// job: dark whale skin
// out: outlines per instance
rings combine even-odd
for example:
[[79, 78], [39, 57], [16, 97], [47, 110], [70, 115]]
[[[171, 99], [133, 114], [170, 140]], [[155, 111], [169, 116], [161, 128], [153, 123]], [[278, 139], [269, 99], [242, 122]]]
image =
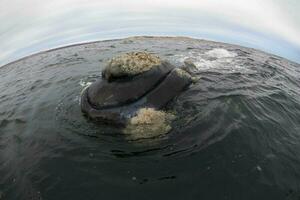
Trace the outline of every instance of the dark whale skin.
[[142, 96], [135, 101], [117, 106], [102, 108], [97, 107], [92, 104], [89, 96], [90, 88], [92, 85], [83, 92], [81, 98], [81, 108], [82, 112], [92, 119], [96, 121], [113, 124], [125, 125], [129, 119], [135, 115], [137, 111], [141, 108], [147, 107], [157, 109], [162, 109], [169, 102], [175, 97], [177, 96], [192, 83], [192, 79], [190, 77], [182, 76], [177, 72], [177, 69], [173, 69], [163, 80], [152, 89]]
[[93, 84], [89, 87], [88, 97], [91, 103], [95, 108], [102, 109], [111, 107], [120, 106], [135, 101], [159, 84], [161, 80], [165, 78], [170, 71], [175, 68], [169, 63], [165, 61], [161, 65], [157, 65], [148, 71], [138, 75], [131, 77], [127, 77], [117, 80], [111, 81], [104, 79], [99, 79]]

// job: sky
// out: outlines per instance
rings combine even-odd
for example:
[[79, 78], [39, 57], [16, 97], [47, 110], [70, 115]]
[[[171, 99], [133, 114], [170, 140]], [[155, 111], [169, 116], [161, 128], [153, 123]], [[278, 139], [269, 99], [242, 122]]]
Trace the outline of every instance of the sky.
[[91, 41], [120, 38], [138, 35], [158, 35], [185, 36], [237, 44], [258, 49], [281, 56], [293, 61], [300, 63], [300, 1], [294, 0], [215, 0], [138, 0], [53, 0], [49, 1], [31, 0], [2, 0], [0, 11], [0, 66], [37, 52], [67, 45]]

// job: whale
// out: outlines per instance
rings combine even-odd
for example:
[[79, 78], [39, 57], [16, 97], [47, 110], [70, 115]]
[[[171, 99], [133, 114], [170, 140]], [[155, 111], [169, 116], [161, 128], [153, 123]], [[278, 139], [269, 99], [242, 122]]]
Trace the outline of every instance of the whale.
[[164, 109], [166, 105], [188, 87], [193, 81], [192, 77], [190, 73], [171, 64], [167, 61], [163, 60], [157, 56], [146, 52], [130, 52], [111, 59], [102, 72], [102, 78], [96, 81], [83, 91], [81, 98], [81, 110], [87, 117], [95, 121], [112, 124], [125, 125], [128, 121], [128, 120], [137, 115], [138, 111], [143, 108], [151, 108], [157, 110]]

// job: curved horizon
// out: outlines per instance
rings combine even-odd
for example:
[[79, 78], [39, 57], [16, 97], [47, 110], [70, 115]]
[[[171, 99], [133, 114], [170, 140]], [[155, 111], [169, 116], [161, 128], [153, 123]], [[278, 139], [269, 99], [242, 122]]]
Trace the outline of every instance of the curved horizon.
[[20, 0], [9, 1], [5, 0], [4, 7], [0, 8], [1, 33], [0, 66], [38, 52], [74, 44], [143, 35], [160, 36], [182, 36], [240, 45], [257, 49], [286, 58], [292, 61], [300, 63], [300, 20], [300, 16], [296, 9], [300, 3], [293, 0], [286, 1], [280, 0], [250, 1], [252, 2], [227, 0], [217, 1], [202, 1], [196, 2], [189, 0], [184, 2], [177, 0], [173, 1], [167, 0], [163, 3], [157, 0], [151, 1], [147, 0], [142, 2], [135, 0], [125, 2], [114, 0], [108, 2], [92, 0], [87, 3], [82, 0], [56, 0], [46, 3], [35, 0], [24, 2]]

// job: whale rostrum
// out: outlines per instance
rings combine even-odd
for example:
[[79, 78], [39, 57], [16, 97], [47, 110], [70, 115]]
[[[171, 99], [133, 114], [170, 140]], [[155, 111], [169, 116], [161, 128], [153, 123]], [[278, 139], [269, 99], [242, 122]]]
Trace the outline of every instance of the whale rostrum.
[[[161, 59], [157, 56], [146, 52], [130, 52], [115, 57], [110, 60], [102, 72], [102, 78], [93, 83], [83, 91], [81, 99], [81, 109], [83, 113], [93, 120], [100, 122], [125, 125], [137, 117], [139, 113], [145, 113], [147, 109], [153, 113], [153, 110], [163, 110], [167, 104], [189, 86], [193, 82], [193, 78], [188, 72], [174, 66], [167, 61]], [[139, 112], [142, 108], [144, 112]]]

